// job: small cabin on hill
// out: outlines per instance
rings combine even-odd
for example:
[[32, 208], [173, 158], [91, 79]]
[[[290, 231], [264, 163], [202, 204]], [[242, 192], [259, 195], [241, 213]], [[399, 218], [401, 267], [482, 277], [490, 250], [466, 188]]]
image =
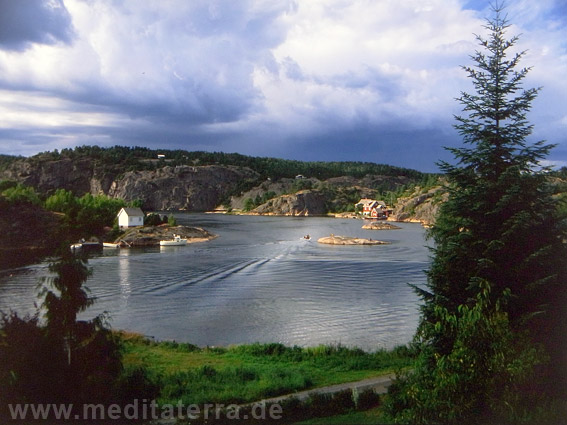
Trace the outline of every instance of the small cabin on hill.
[[142, 226], [144, 223], [144, 215], [143, 211], [139, 208], [122, 208], [119, 212], [117, 216], [118, 220], [118, 224], [120, 228], [125, 228], [138, 226]]

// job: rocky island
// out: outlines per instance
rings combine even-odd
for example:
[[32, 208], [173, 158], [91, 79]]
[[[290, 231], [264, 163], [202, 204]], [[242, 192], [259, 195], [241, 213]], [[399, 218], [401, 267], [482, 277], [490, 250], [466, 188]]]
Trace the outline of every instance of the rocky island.
[[384, 222], [369, 222], [371, 223], [364, 224], [361, 229], [372, 230], [395, 230], [400, 229], [402, 228], [398, 226], [390, 223]]
[[131, 247], [154, 246], [159, 246], [160, 240], [169, 240], [173, 239], [174, 235], [178, 235], [182, 238], [187, 239], [187, 243], [192, 243], [208, 241], [216, 238], [217, 236], [204, 229], [198, 227], [178, 226], [173, 226], [164, 225], [160, 226], [148, 226], [131, 228], [114, 242]]
[[318, 239], [318, 243], [326, 244], [339, 245], [383, 245], [390, 244], [390, 242], [375, 240], [371, 239], [351, 237], [345, 236], [337, 236], [332, 234], [327, 237], [323, 237]]

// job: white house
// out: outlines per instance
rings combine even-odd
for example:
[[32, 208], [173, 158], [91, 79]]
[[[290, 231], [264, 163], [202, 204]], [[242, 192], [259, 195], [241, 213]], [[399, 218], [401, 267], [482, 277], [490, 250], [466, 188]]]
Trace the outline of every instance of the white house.
[[118, 224], [120, 228], [125, 228], [129, 227], [142, 226], [144, 223], [144, 215], [143, 211], [139, 208], [122, 208], [119, 212], [117, 216], [118, 220]]

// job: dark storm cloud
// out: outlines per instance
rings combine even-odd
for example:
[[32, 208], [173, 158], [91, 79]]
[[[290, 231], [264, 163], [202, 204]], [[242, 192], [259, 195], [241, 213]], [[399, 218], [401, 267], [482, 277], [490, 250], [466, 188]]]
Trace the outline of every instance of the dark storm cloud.
[[[314, 161], [364, 161], [387, 164], [431, 172], [439, 172], [435, 162], [441, 160], [451, 160], [450, 154], [443, 147], [448, 146], [455, 146], [460, 143], [455, 134], [448, 133], [433, 129], [427, 130], [406, 130], [394, 127], [378, 127], [369, 125], [348, 129], [342, 129], [313, 136], [307, 140], [289, 140], [278, 152], [279, 156], [291, 159]], [[257, 146], [250, 151], [257, 150]]]
[[61, 0], [0, 0], [0, 48], [8, 50], [23, 51], [32, 43], [51, 44], [59, 42], [70, 43], [73, 35], [71, 17]]

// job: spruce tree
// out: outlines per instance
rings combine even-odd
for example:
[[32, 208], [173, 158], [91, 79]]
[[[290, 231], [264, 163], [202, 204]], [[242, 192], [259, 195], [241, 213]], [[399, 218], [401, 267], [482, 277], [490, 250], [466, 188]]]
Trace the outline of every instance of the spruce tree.
[[[540, 164], [552, 147], [541, 141], [531, 144], [526, 140], [534, 128], [525, 118], [540, 89], [523, 89], [522, 84], [530, 69], [518, 67], [525, 51], [509, 56], [519, 37], [505, 38], [509, 26], [501, 6], [497, 4], [493, 7], [494, 17], [487, 22], [488, 37], [476, 36], [481, 49], [471, 56], [475, 66], [464, 68], [473, 82], [474, 94], [462, 93], [458, 100], [462, 104], [465, 115], [456, 117], [456, 127], [465, 142], [463, 147], [449, 149], [456, 157], [456, 164], [439, 163], [448, 178], [449, 201], [442, 206], [435, 225], [428, 233], [434, 242], [432, 264], [427, 273], [427, 288], [415, 288], [423, 300], [421, 320], [415, 340], [421, 355], [414, 372], [399, 380], [392, 386], [388, 410], [398, 421], [416, 423], [448, 423], [490, 416], [513, 420], [526, 416], [527, 399], [550, 390], [551, 372], [557, 382], [563, 366], [562, 333], [565, 329], [566, 230], [557, 213], [558, 208], [548, 184], [547, 169]], [[544, 389], [533, 387], [536, 371]], [[542, 367], [546, 360], [557, 368]]]

